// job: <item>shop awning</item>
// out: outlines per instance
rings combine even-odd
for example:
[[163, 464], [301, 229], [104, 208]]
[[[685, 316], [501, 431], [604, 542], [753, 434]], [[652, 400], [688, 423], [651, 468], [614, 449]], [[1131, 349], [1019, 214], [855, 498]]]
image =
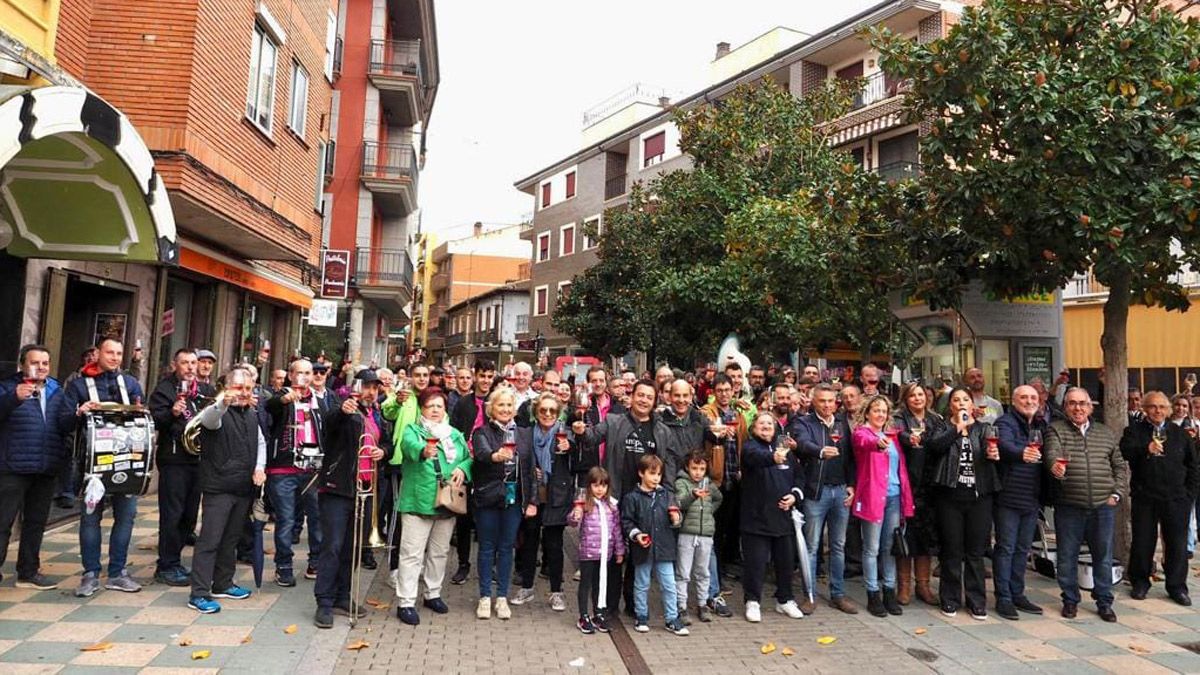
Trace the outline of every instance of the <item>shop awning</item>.
[[189, 242], [181, 251], [180, 263], [183, 268], [238, 286], [276, 300], [305, 309], [311, 308], [314, 295], [312, 290], [277, 275], [252, 263], [240, 263], [213, 251], [203, 250]]
[[0, 243], [12, 255], [22, 257], [155, 263], [178, 265], [179, 255], [175, 224], [167, 193], [155, 170], [154, 159], [131, 123], [122, 113], [88, 90], [70, 86], [0, 86], [0, 207]]

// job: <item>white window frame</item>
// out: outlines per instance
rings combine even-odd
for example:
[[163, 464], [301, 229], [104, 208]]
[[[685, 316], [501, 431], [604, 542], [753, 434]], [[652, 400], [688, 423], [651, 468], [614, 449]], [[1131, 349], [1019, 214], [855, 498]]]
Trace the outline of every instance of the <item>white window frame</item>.
[[[272, 135], [274, 96], [278, 66], [279, 44], [268, 27], [256, 21], [253, 28], [250, 66], [245, 113], [248, 120], [267, 135]], [[271, 62], [269, 82], [263, 87], [263, 58], [269, 45]]]
[[[576, 240], [576, 223], [572, 222], [562, 226], [559, 229], [559, 240], [560, 246], [559, 257], [563, 257], [572, 255], [577, 251]], [[570, 230], [570, 240], [572, 245], [569, 253], [566, 250], [567, 235], [566, 237], [567, 230]]]
[[[578, 193], [579, 185], [578, 169], [573, 169], [563, 174], [564, 198], [562, 201], [567, 201], [575, 198]], [[568, 195], [566, 190], [567, 182], [567, 177], [574, 175], [575, 185], [575, 189], [572, 194]]]
[[297, 61], [293, 61], [290, 95], [288, 127], [303, 140], [305, 134], [310, 77], [302, 65]]
[[[541, 263], [549, 261], [552, 257], [551, 242], [550, 240], [551, 234], [550, 230], [537, 235], [536, 244], [534, 251], [535, 263]], [[544, 237], [546, 241], [546, 257], [541, 259], [541, 243]]]
[[[547, 208], [554, 205], [553, 194], [553, 188], [552, 181], [547, 181], [540, 184], [537, 198], [539, 209]], [[550, 192], [547, 199], [545, 192], [548, 187]]]
[[[533, 295], [533, 302], [532, 304], [533, 316], [546, 316], [549, 311], [549, 285], [542, 285], [534, 288]], [[540, 292], [545, 294], [545, 301], [543, 310], [539, 312], [538, 303], [538, 295]]]
[[570, 279], [565, 281], [561, 281], [557, 283], [556, 294], [556, 303], [562, 302], [563, 296], [563, 292], [565, 288], [570, 288], [573, 282]]
[[325, 58], [323, 68], [326, 79], [331, 83], [333, 82], [333, 73], [335, 57], [337, 33], [337, 16], [333, 10], [329, 10], [327, 14], [327, 29], [325, 45]]
[[[583, 246], [581, 250], [590, 250], [598, 247], [598, 239], [602, 232], [603, 221], [601, 213], [597, 215], [584, 219], [581, 229], [583, 236]], [[596, 239], [594, 239], [586, 233], [587, 226], [594, 221], [596, 224]]]

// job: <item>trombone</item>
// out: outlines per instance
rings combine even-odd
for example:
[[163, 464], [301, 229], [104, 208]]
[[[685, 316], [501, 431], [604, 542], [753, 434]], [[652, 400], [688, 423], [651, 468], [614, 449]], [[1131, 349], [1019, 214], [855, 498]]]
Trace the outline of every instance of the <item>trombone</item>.
[[[355, 627], [358, 617], [358, 609], [361, 605], [359, 601], [362, 582], [362, 556], [364, 546], [374, 549], [387, 549], [388, 545], [380, 533], [378, 525], [379, 474], [378, 463], [371, 459], [371, 454], [377, 447], [367, 433], [362, 433], [359, 439], [359, 448], [356, 454], [355, 474], [356, 478], [356, 494], [353, 520], [351, 569], [350, 576], [350, 596], [351, 602], [350, 625]], [[361, 462], [364, 457], [371, 460], [370, 485], [365, 484]], [[370, 533], [364, 537], [364, 523], [368, 507], [370, 511]]]

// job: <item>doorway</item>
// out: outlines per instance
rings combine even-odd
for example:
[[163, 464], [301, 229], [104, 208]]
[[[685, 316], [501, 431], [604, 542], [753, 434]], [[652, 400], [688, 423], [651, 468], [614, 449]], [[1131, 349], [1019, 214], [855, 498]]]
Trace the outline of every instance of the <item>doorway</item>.
[[67, 270], [50, 268], [41, 329], [42, 341], [50, 350], [53, 375], [61, 381], [79, 366], [79, 355], [105, 337], [113, 337], [125, 344], [126, 363], [132, 354], [134, 329], [137, 323], [137, 291], [136, 287]]

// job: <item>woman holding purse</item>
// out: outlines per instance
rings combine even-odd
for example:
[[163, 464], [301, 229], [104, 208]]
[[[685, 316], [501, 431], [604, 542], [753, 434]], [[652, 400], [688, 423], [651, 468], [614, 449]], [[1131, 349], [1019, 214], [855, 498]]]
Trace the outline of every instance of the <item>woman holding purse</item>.
[[964, 590], [966, 605], [973, 619], [987, 620], [984, 557], [992, 527], [993, 497], [1000, 485], [995, 463], [999, 460], [998, 437], [994, 426], [976, 420], [972, 396], [964, 387], [950, 391], [946, 428], [927, 439], [928, 459], [932, 464], [931, 493], [935, 504], [939, 529], [940, 601], [942, 614], [952, 617], [962, 605]]

